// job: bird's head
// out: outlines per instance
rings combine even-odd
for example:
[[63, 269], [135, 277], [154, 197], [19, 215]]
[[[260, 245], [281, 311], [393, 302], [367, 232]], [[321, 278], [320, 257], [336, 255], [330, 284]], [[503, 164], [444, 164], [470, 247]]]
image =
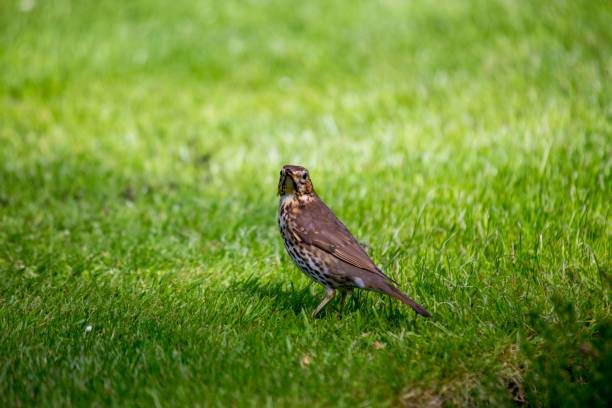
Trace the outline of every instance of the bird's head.
[[280, 177], [278, 187], [278, 193], [280, 196], [289, 195], [294, 195], [299, 196], [313, 194], [314, 192], [313, 186], [309, 176], [308, 170], [303, 167], [294, 165], [284, 165], [280, 172]]

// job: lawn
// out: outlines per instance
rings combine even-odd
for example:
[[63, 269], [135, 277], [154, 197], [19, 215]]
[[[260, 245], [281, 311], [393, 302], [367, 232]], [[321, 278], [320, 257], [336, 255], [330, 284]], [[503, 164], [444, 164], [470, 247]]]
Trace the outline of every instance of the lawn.
[[[368, 1], [342, 2], [232, 1], [7, 1], [0, 2], [0, 406], [333, 406], [514, 406], [608, 406], [612, 400], [612, 326], [610, 289], [612, 274], [612, 7], [609, 1]], [[286, 255], [276, 223], [278, 172], [285, 163], [307, 166], [319, 195], [368, 249], [376, 263], [434, 316], [426, 320], [398, 302], [371, 292], [350, 297], [343, 319], [338, 318], [339, 298], [317, 320], [309, 317], [324, 291], [305, 277]]]

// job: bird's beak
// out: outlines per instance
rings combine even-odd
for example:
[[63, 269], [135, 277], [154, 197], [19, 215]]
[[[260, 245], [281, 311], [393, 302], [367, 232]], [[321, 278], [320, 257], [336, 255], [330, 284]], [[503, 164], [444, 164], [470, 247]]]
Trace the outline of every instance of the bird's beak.
[[281, 173], [278, 185], [278, 195], [283, 195], [283, 192], [286, 175], [284, 169], [281, 172]]
[[278, 195], [284, 195], [289, 193], [293, 193], [297, 188], [293, 179], [288, 169], [282, 169], [279, 181], [278, 190]]

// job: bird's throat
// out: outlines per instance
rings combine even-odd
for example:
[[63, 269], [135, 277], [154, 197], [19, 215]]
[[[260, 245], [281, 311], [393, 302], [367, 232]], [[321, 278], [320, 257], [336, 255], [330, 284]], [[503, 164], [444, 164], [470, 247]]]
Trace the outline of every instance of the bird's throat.
[[280, 197], [280, 203], [281, 207], [285, 207], [292, 204], [293, 202], [297, 200], [295, 194], [285, 194]]

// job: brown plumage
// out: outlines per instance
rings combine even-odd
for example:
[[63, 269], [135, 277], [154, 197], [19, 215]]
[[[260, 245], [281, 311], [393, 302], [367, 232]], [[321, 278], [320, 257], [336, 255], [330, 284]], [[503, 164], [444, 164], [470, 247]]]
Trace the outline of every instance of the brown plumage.
[[340, 311], [341, 315], [346, 293], [354, 288], [358, 288], [380, 292], [398, 299], [411, 307], [422, 316], [431, 317], [430, 313], [399, 290], [396, 282], [383, 273], [373, 262], [359, 243], [333, 213], [319, 198], [314, 190], [307, 170], [301, 166], [287, 165], [281, 170], [278, 188], [280, 199], [278, 222], [287, 251], [296, 264], [304, 273], [324, 286], [326, 290], [326, 296], [313, 313], [315, 317], [327, 303], [334, 297], [336, 289], [341, 291], [342, 297]]

